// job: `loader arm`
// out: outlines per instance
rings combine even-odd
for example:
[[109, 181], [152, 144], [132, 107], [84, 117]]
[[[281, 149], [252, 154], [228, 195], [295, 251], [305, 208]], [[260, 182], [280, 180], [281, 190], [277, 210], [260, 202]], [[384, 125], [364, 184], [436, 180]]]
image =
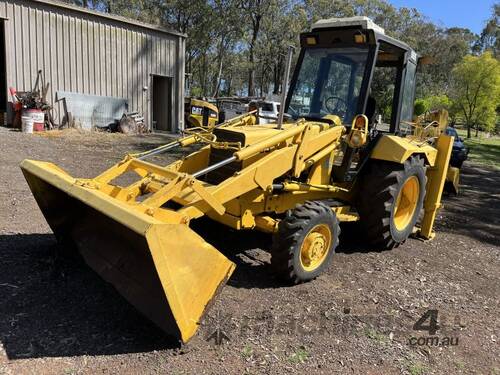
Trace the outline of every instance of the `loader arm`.
[[[181, 161], [164, 167], [140, 159], [153, 153], [130, 155], [93, 179], [76, 179], [51, 163], [29, 160], [22, 161], [21, 168], [37, 202], [57, 238], [75, 247], [91, 267], [106, 280], [112, 283], [125, 298], [168, 333], [186, 342], [194, 333], [209, 303], [234, 270], [235, 265], [188, 227], [190, 220], [210, 212], [211, 216], [224, 217], [227, 204], [243, 194], [257, 189], [263, 191], [271, 186], [274, 180], [292, 170], [297, 160], [306, 160], [340, 138], [345, 130], [342, 126], [332, 127], [319, 123], [290, 124], [283, 130], [270, 129], [272, 136], [257, 141], [234, 152], [229, 159], [210, 165], [204, 164], [199, 168], [200, 155], [206, 155], [215, 145], [207, 146]], [[224, 181], [216, 185], [203, 181], [206, 174], [231, 162], [244, 160], [254, 161]], [[129, 171], [137, 174], [137, 180], [126, 186], [119, 186], [112, 181]], [[175, 142], [179, 146], [196, 143], [200, 138], [189, 136]], [[233, 123], [232, 128], [253, 127], [244, 120]], [[170, 202], [182, 203], [179, 209], [171, 208]], [[154, 150], [153, 154], [164, 151], [169, 145]], [[307, 147], [299, 145], [307, 138]], [[299, 171], [306, 167], [302, 162]]]

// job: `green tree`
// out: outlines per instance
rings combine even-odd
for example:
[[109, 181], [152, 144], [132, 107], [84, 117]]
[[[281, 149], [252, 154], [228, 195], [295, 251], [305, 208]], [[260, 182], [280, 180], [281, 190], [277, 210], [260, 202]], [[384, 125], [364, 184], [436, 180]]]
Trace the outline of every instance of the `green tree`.
[[247, 34], [248, 46], [248, 96], [255, 96], [255, 52], [260, 34], [263, 18], [269, 15], [269, 9], [271, 4], [271, 0], [243, 0], [242, 7], [250, 22]]
[[423, 99], [417, 99], [415, 100], [414, 111], [414, 116], [419, 116], [425, 113], [428, 109], [426, 103], [427, 102]]
[[260, 95], [263, 96], [271, 92], [274, 94], [280, 93], [281, 84], [287, 50], [289, 44], [299, 48], [299, 40], [298, 35], [306, 28], [307, 22], [306, 16], [301, 5], [297, 3], [294, 4], [287, 0], [273, 0], [269, 9], [269, 15], [263, 19], [261, 35], [256, 51], [257, 59], [257, 80], [259, 84]]
[[430, 112], [431, 111], [442, 109], [450, 110], [452, 103], [450, 99], [447, 95], [443, 94], [439, 95], [432, 95], [425, 98], [426, 106]]
[[461, 63], [457, 64], [453, 70], [453, 84], [452, 99], [465, 122], [467, 129], [467, 138], [471, 138], [471, 128], [476, 127], [476, 135], [480, 126], [486, 130], [490, 130], [494, 128], [497, 108], [500, 104], [500, 62], [492, 56], [491, 52], [488, 51], [480, 56], [475, 56], [469, 55], [464, 58]]
[[[112, 13], [177, 30], [187, 34], [186, 49], [186, 67], [192, 92], [202, 96], [237, 95], [263, 95], [272, 92], [276, 95], [280, 91], [287, 45], [298, 45], [298, 34], [309, 29], [312, 23], [320, 19], [333, 17], [368, 16], [385, 29], [386, 33], [409, 44], [421, 55], [432, 56], [434, 64], [421, 67], [417, 82], [417, 97], [422, 98], [437, 95], [449, 94], [452, 68], [467, 54], [488, 49], [498, 52], [498, 14], [500, 6], [495, 5], [493, 14], [480, 38], [468, 30], [454, 27], [447, 29], [439, 27], [414, 8], [396, 8], [385, 0], [160, 0], [62, 0], [67, 2], [104, 12]], [[385, 115], [390, 116], [390, 106], [386, 105], [392, 96], [394, 78], [383, 74], [378, 81], [374, 91]]]
[[214, 34], [213, 32], [212, 43], [214, 44], [215, 70], [212, 81], [213, 82], [211, 95], [216, 98], [220, 92], [226, 63], [230, 64], [228, 57], [230, 52], [234, 47], [238, 40], [241, 39], [243, 32], [241, 10], [241, 4], [240, 0], [214, 0], [212, 5], [214, 14], [213, 21], [216, 25], [213, 25]]
[[500, 2], [493, 5], [492, 10], [492, 14], [491, 18], [487, 21], [486, 25], [481, 34], [477, 44], [478, 47], [483, 50], [491, 50], [496, 58], [500, 58], [500, 27], [499, 23], [500, 19]]

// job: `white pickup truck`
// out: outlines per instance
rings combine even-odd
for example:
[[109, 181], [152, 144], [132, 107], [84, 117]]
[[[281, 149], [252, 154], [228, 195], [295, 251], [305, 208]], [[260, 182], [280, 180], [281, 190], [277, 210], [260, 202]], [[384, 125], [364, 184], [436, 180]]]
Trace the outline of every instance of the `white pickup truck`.
[[259, 116], [259, 124], [265, 124], [275, 122], [277, 121], [280, 108], [280, 103], [276, 101], [258, 100], [260, 101], [251, 101], [248, 105], [249, 111], [257, 108]]

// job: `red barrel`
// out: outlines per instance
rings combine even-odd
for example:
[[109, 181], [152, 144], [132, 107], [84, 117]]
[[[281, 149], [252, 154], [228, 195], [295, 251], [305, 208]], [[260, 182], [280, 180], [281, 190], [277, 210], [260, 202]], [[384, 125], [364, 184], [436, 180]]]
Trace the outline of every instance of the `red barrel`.
[[44, 131], [44, 113], [42, 110], [38, 109], [28, 109], [23, 112], [23, 116], [27, 116], [32, 118], [33, 120], [33, 130], [36, 131]]

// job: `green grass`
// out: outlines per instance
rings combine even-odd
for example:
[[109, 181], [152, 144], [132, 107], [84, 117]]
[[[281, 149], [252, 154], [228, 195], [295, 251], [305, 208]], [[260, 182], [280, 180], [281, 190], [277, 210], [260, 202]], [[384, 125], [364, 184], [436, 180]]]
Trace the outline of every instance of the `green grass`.
[[294, 353], [289, 357], [289, 361], [296, 364], [299, 363], [303, 363], [308, 360], [309, 356], [309, 354], [305, 348], [306, 347], [300, 346], [302, 347], [299, 347], [295, 353]]
[[[480, 132], [479, 137], [472, 136], [470, 139], [466, 139], [466, 129], [457, 129], [459, 135], [463, 138], [465, 143], [470, 149], [468, 160], [474, 163], [500, 168], [500, 136], [493, 136], [486, 138], [484, 134]], [[471, 134], [474, 135], [475, 131]]]
[[241, 354], [244, 358], [248, 358], [252, 356], [253, 352], [253, 350], [251, 346], [250, 345], [246, 345], [243, 349], [241, 353]]
[[461, 361], [456, 361], [455, 363], [456, 367], [460, 370], [464, 370], [465, 368], [465, 363]]
[[374, 329], [370, 327], [367, 327], [364, 331], [365, 336], [366, 336], [372, 340], [373, 340], [379, 343], [384, 344], [389, 341], [388, 337]]
[[428, 372], [428, 368], [424, 365], [418, 362], [411, 362], [411, 361], [407, 363], [407, 371], [408, 371], [410, 375], [423, 375], [427, 373]]

